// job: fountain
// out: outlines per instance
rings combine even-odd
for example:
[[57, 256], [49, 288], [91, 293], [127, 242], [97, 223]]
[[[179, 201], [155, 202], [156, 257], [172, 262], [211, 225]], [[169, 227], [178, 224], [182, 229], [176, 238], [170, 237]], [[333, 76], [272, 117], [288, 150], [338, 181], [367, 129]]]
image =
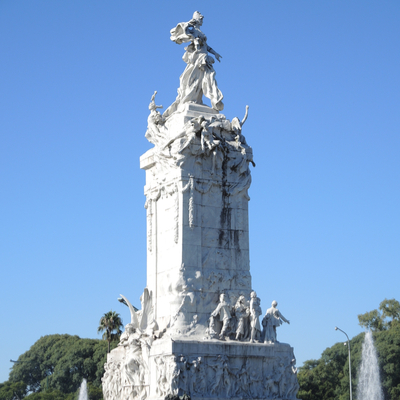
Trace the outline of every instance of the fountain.
[[380, 379], [377, 353], [375, 348], [371, 331], [367, 331], [364, 340], [362, 347], [362, 359], [359, 371], [359, 374], [357, 390], [357, 400], [383, 400], [383, 392], [382, 392]]
[[89, 400], [87, 388], [87, 383], [86, 379], [83, 379], [83, 380], [80, 387], [79, 391], [79, 395], [78, 400]]

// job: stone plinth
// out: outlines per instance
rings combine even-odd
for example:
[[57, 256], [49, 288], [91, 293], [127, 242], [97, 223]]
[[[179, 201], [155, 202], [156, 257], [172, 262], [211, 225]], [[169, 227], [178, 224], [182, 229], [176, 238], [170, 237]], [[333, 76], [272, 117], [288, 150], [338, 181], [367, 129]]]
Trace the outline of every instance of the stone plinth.
[[[175, 327], [178, 331], [187, 333], [189, 328], [205, 329], [211, 312], [215, 309], [220, 293], [225, 293], [233, 304], [241, 294], [248, 297], [251, 290], [251, 279], [249, 268], [248, 188], [250, 184], [248, 162], [243, 154], [243, 148], [237, 143], [234, 132], [221, 129], [230, 124], [223, 116], [206, 106], [186, 104], [181, 110], [174, 113], [166, 123], [168, 130], [169, 146], [152, 148], [141, 157], [140, 165], [146, 172], [146, 184], [145, 188], [147, 215], [147, 287], [154, 297], [154, 315], [161, 329]], [[191, 128], [186, 127], [194, 117], [215, 125], [220, 137], [219, 145], [210, 150], [202, 139], [200, 132], [179, 138], [180, 132]]]
[[293, 348], [289, 345], [281, 343], [269, 344], [256, 344], [236, 342], [176, 340], [167, 339], [154, 342], [150, 354], [151, 365], [149, 395], [152, 400], [162, 400], [168, 395], [178, 395], [189, 394], [192, 399], [203, 398], [216, 399], [289, 399], [294, 398], [297, 391], [297, 378], [293, 368], [294, 362]]

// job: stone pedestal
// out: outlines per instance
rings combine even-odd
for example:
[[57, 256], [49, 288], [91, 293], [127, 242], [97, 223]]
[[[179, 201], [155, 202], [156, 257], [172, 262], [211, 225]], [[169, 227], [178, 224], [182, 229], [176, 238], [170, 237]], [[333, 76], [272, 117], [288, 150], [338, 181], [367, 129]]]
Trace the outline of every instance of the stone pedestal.
[[287, 344], [255, 344], [239, 342], [222, 342], [217, 340], [203, 341], [163, 339], [153, 343], [150, 355], [151, 365], [151, 375], [149, 396], [151, 400], [160, 400], [169, 395], [177, 395], [190, 394], [191, 399], [293, 399], [298, 389], [297, 379], [294, 369], [294, 361], [293, 349]]
[[[220, 294], [225, 293], [234, 304], [241, 293], [248, 298], [251, 290], [251, 279], [249, 268], [248, 188], [250, 184], [250, 175], [247, 162], [242, 153], [243, 149], [235, 142], [235, 135], [218, 127], [224, 141], [224, 149], [220, 140], [219, 147], [207, 152], [208, 148], [203, 151], [200, 134], [193, 137], [190, 146], [184, 149], [187, 153], [178, 153], [188, 139], [184, 137], [173, 141], [169, 147], [162, 149], [155, 147], [144, 154], [140, 160], [140, 167], [146, 171], [146, 184], [145, 188], [147, 215], [147, 288], [152, 292], [154, 301], [154, 315], [161, 329], [174, 327], [185, 334], [195, 325], [205, 328], [210, 314], [215, 308]], [[169, 139], [176, 137], [192, 118], [202, 118], [209, 123], [230, 125], [223, 116], [206, 106], [187, 104], [179, 111], [174, 113], [166, 123]]]

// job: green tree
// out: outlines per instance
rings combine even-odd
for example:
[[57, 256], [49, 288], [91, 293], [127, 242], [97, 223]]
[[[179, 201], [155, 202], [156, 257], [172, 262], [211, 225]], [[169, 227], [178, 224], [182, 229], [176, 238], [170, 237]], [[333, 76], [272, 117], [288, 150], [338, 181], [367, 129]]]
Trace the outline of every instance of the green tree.
[[378, 332], [374, 334], [375, 344], [377, 350], [381, 376], [381, 380], [384, 392], [385, 398], [395, 400], [400, 400], [400, 324], [395, 321], [388, 330]]
[[388, 322], [388, 326], [392, 326], [390, 325], [395, 321], [400, 321], [400, 304], [397, 300], [393, 299], [388, 300], [386, 299], [380, 303], [379, 309], [381, 310], [383, 319], [384, 318], [389, 318], [392, 320]]
[[0, 384], [0, 400], [18, 400], [22, 398], [26, 395], [26, 387], [25, 383], [20, 381], [18, 382], [13, 382], [7, 381], [5, 382]]
[[[76, 400], [79, 395], [79, 387], [75, 392], [69, 393], [64, 393], [58, 390], [53, 389], [48, 391], [40, 392], [33, 393], [26, 396], [24, 400]], [[102, 389], [98, 387], [92, 385], [88, 382], [88, 396], [89, 400], [102, 400], [103, 398]]]
[[108, 354], [110, 351], [110, 345], [112, 341], [119, 339], [122, 332], [121, 327], [123, 327], [122, 321], [118, 313], [113, 311], [109, 311], [102, 316], [100, 320], [99, 325], [97, 332], [100, 333], [104, 331], [102, 338], [108, 342]]
[[384, 330], [390, 328], [390, 327], [394, 321], [400, 322], [400, 304], [397, 300], [393, 299], [384, 299], [379, 306], [379, 310], [374, 310], [358, 315], [359, 325], [367, 329], [371, 330], [375, 332]]
[[25, 398], [27, 400], [76, 400], [78, 395], [77, 392], [71, 393], [66, 394], [61, 392], [58, 390], [48, 390], [50, 391], [32, 393]]
[[[385, 399], [400, 400], [400, 305], [395, 299], [389, 300], [385, 299], [380, 305], [379, 310], [374, 310], [358, 316], [360, 325], [372, 329], [377, 351], [382, 385]], [[347, 347], [341, 342], [323, 351], [320, 360], [310, 360], [305, 362], [303, 366], [299, 368], [298, 378], [300, 387], [298, 398], [305, 400], [349, 400], [349, 376], [348, 353]], [[362, 355], [362, 345], [365, 333], [361, 333], [350, 340], [351, 350], [351, 356], [353, 399], [356, 395], [357, 375]]]
[[81, 383], [83, 378], [87, 379], [89, 387], [101, 388], [101, 378], [104, 373], [104, 365], [106, 361], [107, 347], [106, 342], [96, 339], [82, 339], [77, 336], [65, 335], [49, 335], [41, 338], [26, 352], [18, 358], [19, 362], [14, 365], [10, 373], [9, 383], [23, 382], [25, 393], [44, 393], [48, 382], [49, 391], [58, 391], [65, 394], [71, 393], [75, 393]]
[[349, 397], [349, 383], [348, 360], [348, 348], [341, 342], [327, 349], [322, 354], [320, 360], [314, 360], [306, 361], [303, 366], [299, 368], [298, 378], [300, 387], [298, 398], [305, 400], [324, 400], [339, 399]]
[[384, 318], [383, 318], [381, 312], [376, 309], [371, 311], [358, 315], [359, 325], [363, 327], [368, 330], [375, 331], [373, 332], [380, 331], [386, 329]]

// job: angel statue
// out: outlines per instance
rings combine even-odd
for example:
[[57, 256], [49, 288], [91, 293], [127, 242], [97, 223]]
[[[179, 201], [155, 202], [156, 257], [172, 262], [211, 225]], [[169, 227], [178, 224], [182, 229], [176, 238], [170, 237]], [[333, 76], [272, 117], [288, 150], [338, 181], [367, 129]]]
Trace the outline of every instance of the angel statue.
[[156, 90], [151, 98], [151, 101], [149, 105], [150, 114], [148, 118], [148, 127], [145, 136], [152, 144], [158, 145], [164, 139], [164, 135], [161, 133], [160, 128], [164, 123], [163, 117], [158, 110], [164, 107], [161, 105], [156, 105], [155, 101], [155, 97], [157, 93]]
[[223, 110], [224, 106], [222, 102], [223, 96], [217, 85], [215, 77], [216, 72], [213, 67], [214, 59], [209, 54], [213, 54], [218, 61], [220, 61], [221, 56], [207, 45], [207, 38], [200, 28], [203, 22], [203, 16], [200, 12], [195, 11], [192, 19], [188, 22], [184, 22], [180, 23], [170, 31], [171, 35], [171, 40], [179, 44], [186, 42], [191, 42], [185, 49], [186, 51], [183, 58], [187, 65], [184, 71], [180, 77], [180, 86], [178, 89], [178, 95], [174, 103], [164, 112], [163, 117], [166, 118], [176, 111], [179, 105], [185, 103], [192, 103], [203, 104], [202, 99], [203, 94], [211, 100], [212, 108], [218, 111]]
[[124, 333], [121, 336], [119, 346], [125, 347], [125, 356], [122, 365], [121, 375], [124, 386], [131, 387], [134, 392], [131, 393], [132, 396], [146, 397], [148, 384], [149, 364], [150, 348], [155, 338], [154, 333], [158, 327], [153, 315], [152, 297], [147, 288], [141, 297], [142, 306], [142, 310], [136, 311], [126, 297], [122, 295], [123, 302], [129, 306], [131, 317], [131, 322], [126, 325]]

